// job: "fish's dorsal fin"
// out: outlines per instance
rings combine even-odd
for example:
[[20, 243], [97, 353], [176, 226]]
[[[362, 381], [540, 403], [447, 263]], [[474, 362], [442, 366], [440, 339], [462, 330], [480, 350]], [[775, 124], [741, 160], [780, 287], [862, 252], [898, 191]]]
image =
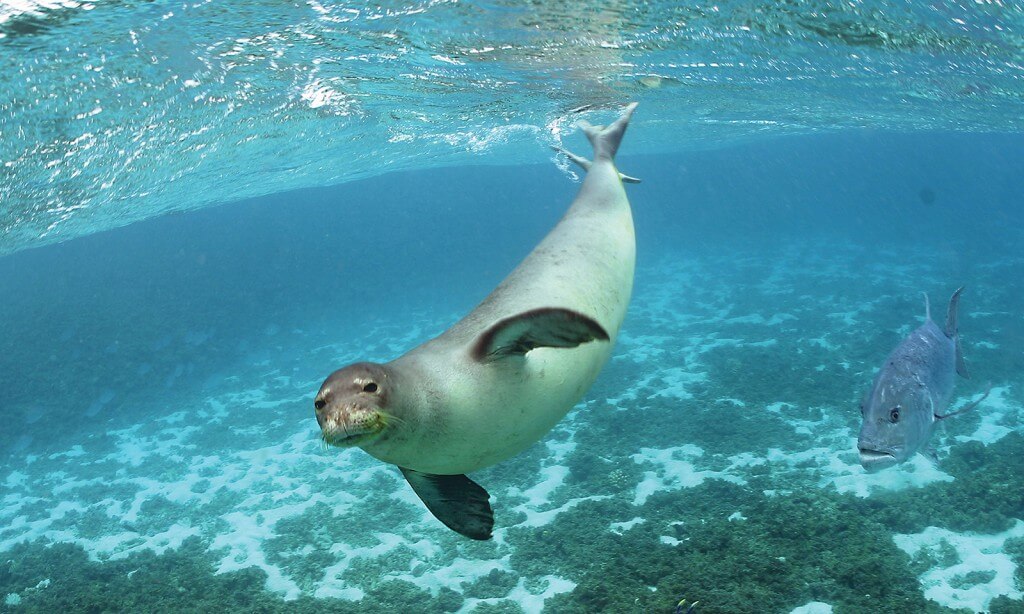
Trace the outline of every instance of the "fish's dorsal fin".
[[951, 339], [955, 342], [955, 354], [956, 372], [966, 379], [970, 378], [966, 363], [963, 356], [962, 347], [958, 331], [958, 311], [959, 299], [964, 287], [962, 286], [955, 291], [950, 299], [944, 331], [947, 337]]
[[464, 475], [436, 475], [399, 467], [407, 481], [432, 514], [439, 520], [454, 531], [475, 540], [490, 540], [494, 521], [487, 491]]
[[472, 349], [472, 356], [477, 361], [487, 363], [514, 356], [521, 356], [538, 347], [571, 348], [593, 340], [609, 341], [610, 337], [605, 329], [590, 317], [570, 309], [546, 307], [527, 311], [499, 321], [479, 336]]

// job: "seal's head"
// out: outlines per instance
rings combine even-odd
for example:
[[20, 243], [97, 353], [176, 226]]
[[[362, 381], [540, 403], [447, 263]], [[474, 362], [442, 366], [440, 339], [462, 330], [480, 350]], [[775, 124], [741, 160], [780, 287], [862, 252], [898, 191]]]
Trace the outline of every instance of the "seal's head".
[[359, 446], [378, 438], [394, 418], [386, 412], [392, 383], [388, 369], [382, 365], [364, 362], [347, 366], [332, 373], [324, 382], [315, 398], [314, 404], [318, 423], [321, 428], [323, 440], [330, 445], [342, 447]]

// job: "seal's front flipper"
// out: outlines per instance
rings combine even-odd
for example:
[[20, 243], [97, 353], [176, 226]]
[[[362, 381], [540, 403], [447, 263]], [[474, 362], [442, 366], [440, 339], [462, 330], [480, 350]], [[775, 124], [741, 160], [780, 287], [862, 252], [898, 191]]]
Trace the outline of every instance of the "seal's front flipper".
[[399, 467], [409, 484], [434, 516], [452, 530], [467, 537], [478, 540], [490, 540], [494, 521], [487, 491], [464, 475], [435, 475]]
[[598, 340], [609, 341], [609, 335], [601, 325], [591, 318], [578, 312], [561, 308], [538, 308], [499, 321], [479, 337], [472, 350], [474, 359], [481, 362], [491, 362], [512, 356], [521, 356], [538, 347], [572, 348], [589, 341]]

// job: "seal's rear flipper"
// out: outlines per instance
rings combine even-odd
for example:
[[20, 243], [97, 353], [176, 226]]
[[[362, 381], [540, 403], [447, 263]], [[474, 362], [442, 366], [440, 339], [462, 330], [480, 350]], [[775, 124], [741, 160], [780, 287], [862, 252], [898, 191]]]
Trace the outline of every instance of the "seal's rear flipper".
[[480, 362], [491, 362], [512, 356], [521, 356], [538, 347], [572, 348], [584, 343], [595, 340], [609, 341], [609, 335], [601, 325], [591, 318], [578, 312], [561, 308], [538, 308], [499, 321], [480, 336], [474, 345], [472, 352], [473, 358]]
[[618, 119], [608, 126], [594, 126], [582, 119], [578, 124], [590, 141], [594, 149], [594, 159], [614, 159], [631, 117], [638, 104], [634, 102], [627, 105], [625, 109]]
[[945, 327], [945, 335], [955, 341], [955, 348], [956, 372], [966, 379], [970, 378], [966, 364], [963, 357], [962, 348], [958, 332], [958, 307], [959, 299], [964, 287], [960, 286], [954, 293], [950, 299]]
[[[570, 160], [582, 168], [588, 172], [592, 164], [591, 161], [586, 159], [563, 148], [558, 146], [552, 146], [553, 150], [564, 155]], [[632, 183], [634, 184], [641, 183], [641, 180], [635, 177], [629, 176], [619, 172], [620, 180], [625, 183]]]
[[494, 521], [487, 491], [464, 475], [435, 475], [399, 467], [409, 484], [434, 516], [452, 530], [465, 536], [477, 540], [490, 540]]

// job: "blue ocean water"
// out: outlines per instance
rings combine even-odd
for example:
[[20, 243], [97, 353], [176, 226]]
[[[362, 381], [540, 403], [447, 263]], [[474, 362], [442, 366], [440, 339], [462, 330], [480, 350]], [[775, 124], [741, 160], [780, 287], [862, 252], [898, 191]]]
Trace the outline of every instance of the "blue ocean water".
[[[0, 8], [0, 339], [0, 605], [3, 611], [671, 612], [699, 600], [695, 612], [1024, 612], [1024, 315], [1024, 212], [1020, 45], [1022, 7], [998, 3], [742, 3], [718, 5], [428, 2], [363, 6], [322, 3], [155, 2], [143, 3], [10, 2]], [[551, 144], [589, 153], [574, 120], [607, 121], [630, 99], [641, 103], [617, 159], [619, 169], [644, 181], [627, 187], [638, 234], [634, 298], [611, 360], [584, 399], [548, 436], [520, 455], [471, 476], [491, 492], [495, 539], [475, 543], [450, 532], [428, 513], [397, 472], [357, 449], [323, 448], [312, 399], [327, 373], [356, 360], [388, 361], [444, 330], [481, 301], [556, 223], [580, 186], [575, 171], [550, 153]], [[936, 311], [963, 284], [960, 327], [973, 378], [956, 382], [954, 406], [993, 390], [977, 410], [947, 421], [933, 439], [936, 455], [870, 475], [857, 462], [858, 403], [890, 349], [924, 318], [923, 291]]]

